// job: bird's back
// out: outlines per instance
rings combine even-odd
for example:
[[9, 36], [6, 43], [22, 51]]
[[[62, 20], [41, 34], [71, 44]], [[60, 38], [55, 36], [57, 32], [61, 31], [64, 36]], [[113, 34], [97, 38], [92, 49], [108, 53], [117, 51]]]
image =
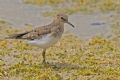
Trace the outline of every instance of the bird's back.
[[43, 26], [37, 27], [34, 29], [30, 31], [22, 32], [24, 33], [15, 34], [9, 37], [9, 38], [16, 39], [23, 39], [32, 40], [40, 38], [44, 35], [50, 34], [51, 33], [54, 37], [59, 36], [61, 36], [64, 30], [64, 25], [62, 24], [57, 24], [51, 23], [51, 24]]

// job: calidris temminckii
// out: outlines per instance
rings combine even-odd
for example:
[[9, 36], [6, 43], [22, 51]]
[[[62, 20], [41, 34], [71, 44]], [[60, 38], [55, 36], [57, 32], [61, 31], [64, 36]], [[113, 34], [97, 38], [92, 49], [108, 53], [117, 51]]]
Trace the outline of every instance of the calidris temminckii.
[[66, 14], [60, 13], [61, 14], [57, 14], [54, 19], [53, 22], [47, 25], [38, 27], [34, 29], [33, 30], [18, 34], [13, 35], [8, 38], [17, 39], [23, 39], [27, 40], [27, 43], [32, 45], [37, 46], [43, 49], [42, 55], [43, 57], [43, 63], [46, 63], [45, 55], [46, 51], [47, 47], [48, 48], [57, 42], [61, 37], [64, 31], [64, 23], [67, 23], [73, 27], [75, 26], [68, 21], [68, 16]]

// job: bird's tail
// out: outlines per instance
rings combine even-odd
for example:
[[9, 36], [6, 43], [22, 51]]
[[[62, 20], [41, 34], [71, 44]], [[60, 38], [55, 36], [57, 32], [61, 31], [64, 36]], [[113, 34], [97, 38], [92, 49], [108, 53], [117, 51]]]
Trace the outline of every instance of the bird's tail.
[[22, 33], [10, 35], [4, 39], [21, 39], [23, 35], [27, 34], [28, 33], [30, 32], [25, 32], [23, 33]]

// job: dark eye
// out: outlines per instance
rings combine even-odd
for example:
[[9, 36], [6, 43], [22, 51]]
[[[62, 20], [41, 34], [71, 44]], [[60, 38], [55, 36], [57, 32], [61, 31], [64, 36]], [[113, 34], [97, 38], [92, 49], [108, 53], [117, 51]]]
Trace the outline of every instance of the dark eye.
[[63, 17], [60, 18], [63, 19]]
[[67, 21], [62, 17], [60, 18], [65, 21]]

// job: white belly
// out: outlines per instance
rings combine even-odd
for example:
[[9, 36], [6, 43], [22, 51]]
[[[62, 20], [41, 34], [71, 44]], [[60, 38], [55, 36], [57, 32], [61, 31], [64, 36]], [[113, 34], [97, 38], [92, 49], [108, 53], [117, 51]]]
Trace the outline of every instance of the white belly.
[[40, 47], [41, 48], [47, 48], [51, 46], [57, 42], [60, 38], [62, 36], [56, 37], [54, 37], [49, 34], [47, 35], [46, 35], [39, 39], [31, 40], [33, 41], [28, 41], [28, 45], [29, 44]]

